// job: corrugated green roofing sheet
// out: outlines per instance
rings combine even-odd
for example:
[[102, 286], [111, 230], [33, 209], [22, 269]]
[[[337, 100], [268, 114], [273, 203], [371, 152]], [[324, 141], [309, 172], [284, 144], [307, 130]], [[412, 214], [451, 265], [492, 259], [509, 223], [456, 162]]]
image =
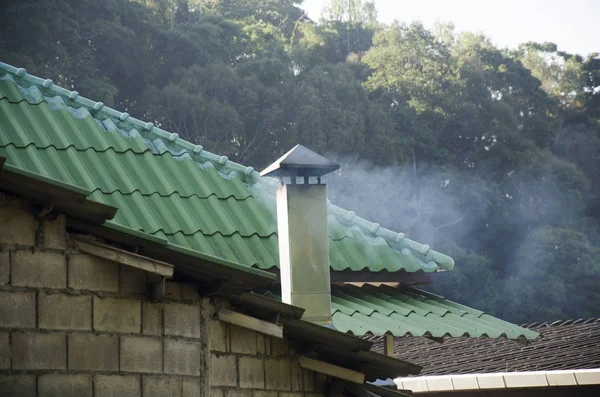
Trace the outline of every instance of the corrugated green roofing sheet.
[[[279, 182], [272, 178], [262, 178], [250, 167], [245, 167], [206, 151], [200, 146], [181, 140], [177, 135], [80, 96], [74, 91], [67, 90], [6, 64], [0, 63], [0, 156], [6, 157], [7, 164], [52, 180], [93, 191], [89, 198], [118, 208], [116, 216], [105, 225], [114, 229], [129, 230], [163, 239], [182, 248], [249, 267], [270, 269], [278, 266], [274, 192]], [[406, 238], [402, 233], [395, 233], [358, 217], [351, 213], [329, 204], [330, 265], [334, 270], [432, 272], [453, 267], [453, 259]]]
[[[388, 334], [395, 336], [424, 336], [437, 338], [450, 337], [481, 337], [531, 340], [540, 336], [537, 332], [506, 322], [478, 310], [455, 303], [437, 295], [414, 288], [404, 287], [377, 286], [366, 284], [361, 287], [350, 285], [332, 285], [332, 305], [331, 309], [333, 324], [338, 331], [349, 333], [359, 336], [370, 334], [377, 336]], [[264, 295], [280, 301], [279, 291], [267, 291]]]

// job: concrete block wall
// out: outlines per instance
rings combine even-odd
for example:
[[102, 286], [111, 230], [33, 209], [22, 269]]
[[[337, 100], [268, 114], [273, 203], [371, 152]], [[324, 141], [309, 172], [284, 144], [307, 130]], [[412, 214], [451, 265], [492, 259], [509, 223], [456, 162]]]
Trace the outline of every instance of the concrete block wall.
[[209, 316], [206, 321], [208, 335], [209, 365], [209, 380], [211, 397], [323, 397], [326, 389], [327, 376], [302, 369], [299, 365], [296, 350], [292, 341], [272, 337], [243, 328], [218, 321]]
[[34, 217], [34, 209], [18, 198], [0, 193], [0, 397], [20, 396], [102, 397], [115, 396], [142, 397], [151, 396], [201, 397], [209, 393], [204, 392], [207, 369], [206, 334], [202, 320], [203, 305], [209, 302], [200, 298], [194, 285], [185, 283], [169, 283], [169, 296], [164, 302], [156, 304], [150, 301], [148, 276], [145, 272], [82, 253], [74, 249], [66, 229], [64, 216], [45, 220]]
[[207, 298], [201, 298], [196, 287], [190, 283], [167, 282], [165, 302], [153, 304], [149, 295], [148, 273], [79, 252], [72, 246], [64, 215], [45, 220], [34, 217], [35, 209], [20, 198], [0, 193], [0, 396], [123, 397], [167, 396], [184, 397], [323, 397], [327, 377], [300, 368], [293, 343], [213, 320], [214, 308]]

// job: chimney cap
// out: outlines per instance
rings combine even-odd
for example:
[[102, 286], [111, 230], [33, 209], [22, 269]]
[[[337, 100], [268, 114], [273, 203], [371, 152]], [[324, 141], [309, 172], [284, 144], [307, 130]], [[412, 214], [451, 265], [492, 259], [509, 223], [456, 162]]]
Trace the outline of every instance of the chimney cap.
[[282, 177], [286, 176], [293, 177], [320, 177], [328, 173], [339, 169], [340, 165], [299, 144], [298, 144], [275, 162], [263, 170], [260, 174], [262, 176], [278, 176]]

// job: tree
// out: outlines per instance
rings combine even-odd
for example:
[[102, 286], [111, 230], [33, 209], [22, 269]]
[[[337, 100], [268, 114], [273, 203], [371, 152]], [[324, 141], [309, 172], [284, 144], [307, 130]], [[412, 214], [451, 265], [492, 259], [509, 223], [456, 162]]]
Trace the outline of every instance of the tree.
[[377, 11], [373, 1], [351, 0], [330, 0], [328, 6], [324, 7], [322, 18], [325, 21], [357, 23], [372, 25], [377, 23]]
[[6, 0], [0, 14], [0, 58], [113, 107], [149, 121], [231, 159], [261, 169], [299, 142], [342, 163], [341, 173], [328, 176], [332, 201], [455, 257], [456, 270], [435, 276], [434, 291], [517, 322], [567, 317], [598, 316], [597, 267], [595, 263], [600, 245], [600, 57], [597, 53], [585, 57], [560, 51], [555, 43], [525, 43], [515, 50], [500, 49], [479, 33], [456, 33], [453, 26], [440, 24], [429, 30], [420, 23], [383, 25], [378, 22], [373, 1], [331, 0], [326, 18], [317, 23], [308, 19], [297, 0]]
[[596, 303], [600, 298], [600, 294], [595, 287], [600, 280], [600, 269], [597, 260], [600, 250], [591, 244], [585, 235], [570, 229], [543, 227], [531, 234], [520, 248], [517, 258], [513, 275], [507, 279], [504, 292], [503, 313], [516, 321], [538, 321], [556, 319], [588, 317], [595, 316], [597, 311]]

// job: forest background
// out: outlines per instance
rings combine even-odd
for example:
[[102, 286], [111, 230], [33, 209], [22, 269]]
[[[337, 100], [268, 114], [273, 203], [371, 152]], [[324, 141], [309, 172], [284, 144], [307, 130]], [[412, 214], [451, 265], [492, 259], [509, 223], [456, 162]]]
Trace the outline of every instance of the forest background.
[[336, 204], [451, 255], [457, 261], [455, 270], [436, 275], [430, 290], [514, 322], [523, 322], [600, 316], [600, 58], [597, 53], [584, 56], [559, 51], [554, 43], [524, 43], [515, 49], [496, 48], [485, 36], [469, 32], [457, 33], [451, 25], [440, 24], [429, 30], [419, 23], [386, 25], [379, 22], [373, 3], [359, 0], [333, 0], [320, 21], [311, 21], [295, 0], [6, 0], [0, 17], [0, 59], [63, 85], [141, 119], [154, 121], [163, 128], [235, 161], [261, 169], [299, 142], [342, 163], [342, 172], [328, 178], [330, 199]]

